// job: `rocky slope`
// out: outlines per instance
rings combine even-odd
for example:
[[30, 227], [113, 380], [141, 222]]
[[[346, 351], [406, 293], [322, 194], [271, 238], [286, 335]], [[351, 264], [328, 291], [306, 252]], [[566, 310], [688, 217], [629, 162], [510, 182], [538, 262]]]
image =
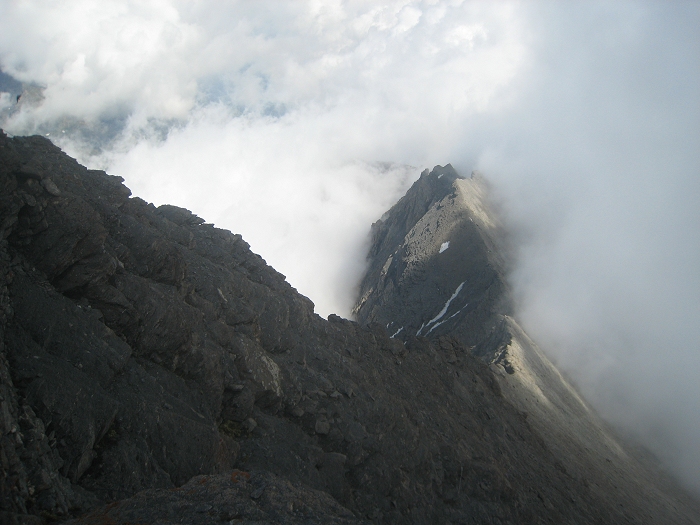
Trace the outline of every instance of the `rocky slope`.
[[[580, 396], [513, 318], [513, 303], [508, 282], [508, 238], [489, 199], [488, 183], [476, 172], [467, 179], [460, 177], [450, 165], [424, 172], [405, 196], [373, 226], [368, 269], [361, 286], [355, 313], [361, 323], [380, 322], [397, 338], [406, 340], [418, 335], [435, 342], [447, 336], [452, 337], [490, 365], [505, 398], [522, 412], [569, 475], [584, 481], [600, 501], [619, 506], [627, 517], [642, 522], [670, 523], [678, 509], [676, 498], [685, 498], [670, 480], [664, 477], [647, 453], [627, 448]], [[698, 520], [693, 502], [685, 500], [689, 507], [685, 516], [690, 520]]]
[[498, 345], [503, 336], [504, 315], [512, 314], [506, 277], [506, 240], [504, 231], [488, 205], [486, 184], [479, 176], [463, 180], [449, 165], [425, 172], [402, 199], [379, 221], [372, 226], [372, 241], [369, 254], [369, 266], [360, 288], [360, 298], [354, 312], [360, 323], [377, 322], [386, 326], [388, 331], [402, 339], [408, 335], [436, 338], [442, 335], [454, 336], [480, 356]]
[[[480, 523], [696, 523], [698, 515], [684, 499], [662, 492], [645, 509], [627, 506], [627, 500], [601, 494], [597, 484], [609, 471], [571, 469], [570, 458], [546, 439], [500, 375], [468, 350], [500, 333], [478, 319], [509, 321], [500, 311], [501, 300], [493, 287], [472, 321], [479, 332], [471, 339], [439, 332], [447, 322], [423, 337], [391, 338], [383, 323], [358, 324], [332, 315], [327, 321], [313, 314], [313, 306], [247, 246], [240, 236], [213, 227], [184, 209], [168, 206], [155, 207], [131, 195], [120, 178], [83, 168], [42, 137], [9, 138], [0, 136], [0, 523], [45, 523], [75, 518], [74, 523]], [[435, 202], [426, 196], [403, 226], [422, 218]]]

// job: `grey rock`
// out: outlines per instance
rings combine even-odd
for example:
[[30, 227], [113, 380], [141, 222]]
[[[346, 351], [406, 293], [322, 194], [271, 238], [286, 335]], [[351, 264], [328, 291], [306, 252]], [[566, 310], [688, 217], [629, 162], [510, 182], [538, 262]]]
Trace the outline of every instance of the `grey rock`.
[[[513, 368], [515, 382], [536, 352], [519, 352], [508, 340], [527, 342], [508, 315], [500, 278], [504, 268], [486, 243], [471, 246], [474, 280], [462, 289], [478, 301], [462, 334], [445, 322], [424, 336], [390, 337], [400, 328], [366, 322], [417, 291], [411, 284], [429, 282], [442, 285], [425, 296], [423, 305], [394, 320], [416, 327], [433, 319], [460, 283], [436, 281], [424, 259], [427, 234], [438, 226], [427, 213], [438, 199], [447, 209], [457, 175], [447, 167], [404, 199], [411, 210], [387, 217], [376, 228], [379, 260], [369, 272], [383, 280], [384, 292], [368, 294], [364, 304], [377, 307], [359, 323], [331, 316], [326, 321], [313, 313], [313, 306], [235, 234], [213, 227], [184, 209], [168, 206], [158, 208], [130, 195], [122, 179], [82, 167], [44, 138], [0, 136], [0, 340], [1, 450], [0, 507], [3, 519], [60, 520], [82, 515], [76, 523], [206, 523], [223, 520], [245, 523], [356, 523], [366, 519], [381, 523], [697, 523], [700, 514], [688, 496], [660, 482], [649, 489], [596, 462], [601, 450], [590, 456], [592, 468], [580, 469], [572, 451], [552, 448], [534, 413], [526, 418], [518, 397], [519, 383], [506, 382], [488, 366]], [[412, 229], [405, 254], [393, 256], [392, 238], [401, 242]], [[489, 350], [492, 362], [476, 359], [471, 345]], [[256, 500], [249, 497], [258, 478], [267, 485]], [[50, 178], [61, 193], [53, 196], [40, 181]], [[641, 466], [634, 479], [647, 479]]]
[[318, 434], [322, 435], [326, 435], [330, 432], [331, 426], [330, 424], [327, 420], [323, 419], [318, 419], [315, 424], [315, 432]]
[[110, 523], [116, 525], [126, 525], [130, 523], [157, 523], [165, 525], [186, 523], [192, 525], [203, 525], [212, 523], [259, 524], [274, 524], [305, 525], [313, 523], [335, 525], [347, 525], [365, 523], [339, 504], [327, 493], [310, 489], [267, 472], [254, 471], [248, 472], [236, 471], [213, 476], [198, 476], [176, 490], [150, 490], [141, 492], [133, 497], [96, 510], [79, 519], [68, 521], [65, 525], [87, 525], [97, 523]]
[[243, 425], [245, 429], [248, 433], [252, 433], [255, 429], [257, 426], [257, 422], [252, 418], [248, 418], [244, 423], [244, 425]]
[[61, 194], [60, 190], [58, 188], [53, 181], [49, 178], [44, 178], [41, 182], [43, 187], [45, 188], [48, 193], [54, 196], [60, 196]]

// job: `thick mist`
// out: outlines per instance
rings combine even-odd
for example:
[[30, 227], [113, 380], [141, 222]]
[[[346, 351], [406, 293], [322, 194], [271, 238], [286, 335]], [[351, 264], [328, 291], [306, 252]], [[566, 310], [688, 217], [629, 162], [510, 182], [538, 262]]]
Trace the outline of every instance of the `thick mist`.
[[[241, 233], [253, 248], [315, 302], [318, 313], [348, 315], [363, 268], [369, 225], [399, 198], [423, 168], [450, 162], [465, 174], [476, 168], [492, 181], [516, 243], [516, 264], [512, 277], [523, 324], [605, 417], [649, 448], [690, 488], [700, 493], [700, 390], [696, 377], [700, 371], [700, 91], [700, 5], [696, 2], [521, 2], [399, 1], [298, 2], [74, 1], [58, 5], [37, 1], [0, 3], [0, 70], [0, 125], [11, 134], [42, 133], [85, 163], [125, 177], [134, 193], [150, 201], [185, 206], [217, 225]], [[17, 102], [18, 81], [25, 84]]]
[[624, 5], [600, 13], [581, 5], [558, 13], [544, 9], [536, 23], [551, 25], [550, 16], [556, 16], [556, 41], [538, 40], [532, 50], [539, 59], [523, 87], [523, 101], [499, 123], [486, 123], [492, 136], [479, 158], [479, 168], [496, 181], [507, 217], [518, 242], [517, 265], [511, 279], [518, 294], [520, 316], [529, 332], [572, 378], [601, 413], [629, 435], [647, 445], [693, 489], [700, 492], [700, 390], [697, 379], [700, 366], [700, 138], [700, 34], [697, 30], [699, 4]]

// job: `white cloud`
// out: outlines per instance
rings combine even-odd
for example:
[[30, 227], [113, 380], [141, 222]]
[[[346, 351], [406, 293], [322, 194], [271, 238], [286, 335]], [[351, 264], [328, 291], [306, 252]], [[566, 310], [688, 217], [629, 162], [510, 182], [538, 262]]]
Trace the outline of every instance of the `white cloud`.
[[[700, 9], [696, 3], [610, 2], [311, 1], [305, 2], [164, 0], [141, 2], [75, 0], [61, 3], [29, 0], [0, 3], [0, 68], [20, 80], [44, 86], [43, 97], [27, 97], [19, 107], [3, 95], [2, 126], [14, 133], [68, 131], [61, 143], [82, 160], [126, 177], [134, 192], [150, 200], [186, 206], [216, 224], [242, 233], [256, 250], [316, 302], [320, 313], [348, 313], [362, 265], [362, 250], [369, 224], [396, 200], [421, 169], [451, 162], [468, 174], [475, 166], [493, 179], [520, 243], [514, 279], [525, 323], [605, 415], [650, 445], [692, 486], [700, 488], [700, 431], [696, 423], [700, 400], [695, 378], [700, 370], [700, 280], [700, 207], [700, 102], [696, 94], [700, 79]], [[81, 143], [85, 130], [98, 135], [105, 148], [97, 157], [93, 143]]]

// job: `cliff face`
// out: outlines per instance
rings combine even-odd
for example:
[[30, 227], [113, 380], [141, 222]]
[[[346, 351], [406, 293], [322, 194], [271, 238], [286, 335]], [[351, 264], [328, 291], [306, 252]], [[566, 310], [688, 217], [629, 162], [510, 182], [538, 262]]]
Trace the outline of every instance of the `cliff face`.
[[449, 165], [425, 172], [401, 200], [379, 221], [372, 226], [372, 241], [369, 254], [369, 268], [361, 284], [359, 302], [353, 311], [360, 323], [377, 322], [386, 326], [388, 331], [401, 339], [411, 336], [421, 336], [436, 339], [443, 335], [455, 337], [479, 356], [493, 351], [503, 337], [504, 316], [511, 314], [510, 293], [506, 278], [506, 262], [505, 233], [497, 218], [491, 211], [487, 199], [488, 187], [478, 174], [463, 180]]
[[[131, 196], [120, 178], [83, 168], [42, 137], [9, 138], [0, 133], [0, 496], [0, 523], [42, 523], [79, 516], [78, 523], [212, 523], [350, 523], [368, 521], [387, 523], [693, 523], [697, 517], [684, 502], [662, 493], [647, 516], [599, 493], [597, 479], [569, 469], [566, 455], [551, 446], [517, 401], [517, 389], [503, 379], [504, 371], [474, 357], [468, 346], [483, 345], [495, 332], [489, 321], [509, 322], [492, 282], [501, 275], [488, 252], [479, 259], [494, 264], [495, 277], [480, 271], [477, 284], [461, 287], [486, 299], [471, 312], [473, 325], [489, 320], [472, 339], [446, 332], [451, 304], [422, 337], [390, 338], [381, 311], [395, 302], [389, 292], [366, 300], [382, 323], [357, 324], [332, 315], [327, 321], [313, 314], [313, 306], [234, 234], [213, 227], [184, 209], [168, 206], [155, 207]], [[430, 185], [404, 223], [383, 239], [403, 239], [400, 229], [423, 219], [436, 202]], [[432, 307], [415, 309], [391, 322], [422, 324], [435, 318]], [[450, 281], [434, 299], [444, 303], [457, 287]], [[440, 201], [452, 195], [453, 175], [447, 178]]]

